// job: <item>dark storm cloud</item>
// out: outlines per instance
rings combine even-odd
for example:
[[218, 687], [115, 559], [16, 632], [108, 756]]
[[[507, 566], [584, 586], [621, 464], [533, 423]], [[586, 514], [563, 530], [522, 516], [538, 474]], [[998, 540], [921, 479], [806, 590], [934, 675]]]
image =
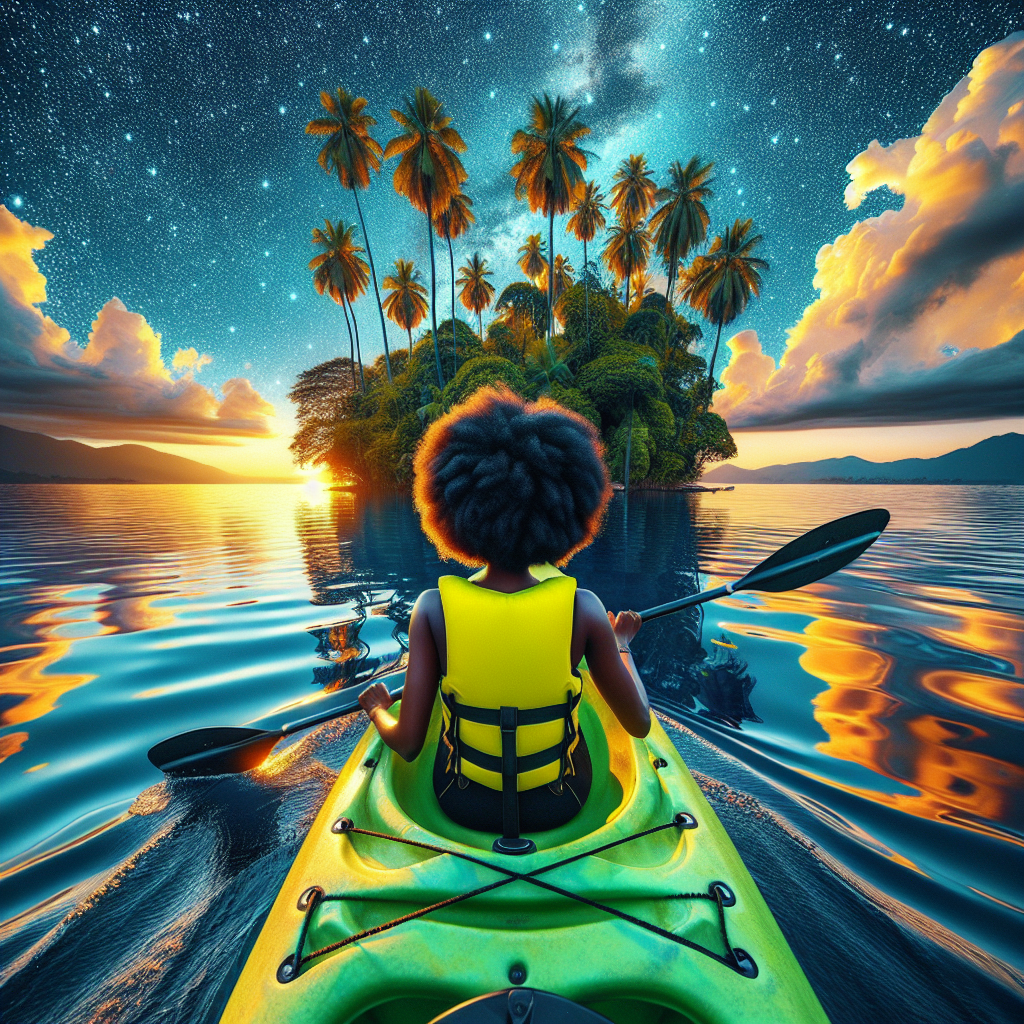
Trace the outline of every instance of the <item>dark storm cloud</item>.
[[902, 424], [1006, 418], [1024, 415], [1024, 330], [1007, 342], [989, 349], [964, 353], [942, 366], [888, 378], [869, 386], [856, 386], [855, 376], [851, 386], [837, 387], [825, 398], [783, 409], [763, 410], [745, 416], [742, 410], [727, 417], [731, 430], [799, 429], [857, 425]]

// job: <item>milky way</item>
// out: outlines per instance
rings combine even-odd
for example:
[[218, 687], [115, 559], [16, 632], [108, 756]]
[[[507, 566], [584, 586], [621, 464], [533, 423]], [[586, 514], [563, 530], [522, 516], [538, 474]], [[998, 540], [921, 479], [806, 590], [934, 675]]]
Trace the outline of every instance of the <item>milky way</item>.
[[[598, 155], [587, 173], [607, 185], [624, 155], [643, 151], [660, 183], [671, 160], [698, 154], [717, 163], [712, 229], [749, 215], [765, 236], [764, 253], [772, 265], [764, 294], [736, 326], [756, 328], [767, 351], [776, 357], [813, 293], [814, 253], [856, 221], [900, 202], [884, 189], [851, 213], [842, 204], [846, 164], [875, 137], [885, 144], [914, 133], [983, 48], [1024, 24], [1019, 4], [566, 3], [435, 4], [32, 4], [13, 2], [0, 11], [5, 73], [1, 80], [3, 202], [20, 217], [56, 235], [36, 259], [49, 280], [46, 312], [83, 344], [102, 304], [115, 294], [162, 334], [166, 351], [193, 345], [212, 356], [211, 381], [243, 374], [284, 411], [284, 395], [298, 370], [341, 351], [341, 311], [314, 293], [308, 270], [311, 229], [325, 218], [355, 220], [353, 200], [316, 165], [317, 142], [303, 128], [319, 111], [318, 92], [340, 86], [367, 98], [382, 144], [397, 132], [388, 111], [420, 84], [440, 96], [469, 148], [464, 159], [478, 224], [456, 247], [457, 262], [476, 249], [492, 260], [498, 289], [519, 276], [513, 250], [543, 223], [513, 200], [509, 138], [526, 120], [530, 97], [547, 89], [573, 97], [593, 132], [586, 144]], [[364, 210], [380, 277], [398, 256], [413, 259], [427, 271], [426, 225], [391, 187], [391, 163], [364, 194]], [[367, 354], [382, 350], [370, 298], [356, 303]], [[580, 267], [580, 245], [565, 235], [556, 246]], [[438, 257], [439, 286], [448, 278], [447, 258]], [[439, 288], [439, 320], [446, 316], [444, 287]], [[404, 335], [389, 323], [396, 346]]]

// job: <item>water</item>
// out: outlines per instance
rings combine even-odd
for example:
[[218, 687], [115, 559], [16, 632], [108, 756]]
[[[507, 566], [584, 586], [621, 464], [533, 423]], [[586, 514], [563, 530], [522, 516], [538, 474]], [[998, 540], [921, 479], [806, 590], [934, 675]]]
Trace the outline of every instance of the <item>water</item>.
[[[164, 781], [146, 759], [147, 748], [171, 734], [207, 725], [278, 722], [341, 700], [336, 693], [400, 662], [411, 603], [446, 570], [420, 532], [408, 500], [283, 487], [4, 486], [0, 487], [0, 776], [4, 809], [0, 846], [0, 1004], [5, 1022], [192, 1022], [214, 1014], [249, 930], [257, 926], [365, 719], [353, 715], [301, 737], [256, 773], [218, 780]], [[732, 835], [833, 1021], [1015, 1021], [1024, 1009], [1024, 748], [1022, 488], [746, 486], [725, 493], [616, 496], [600, 539], [569, 569], [611, 607], [645, 608], [742, 574], [780, 545], [821, 522], [870, 506], [890, 508], [893, 522], [878, 543], [847, 570], [797, 593], [739, 596], [646, 625], [634, 644], [637, 661], [674, 740]]]

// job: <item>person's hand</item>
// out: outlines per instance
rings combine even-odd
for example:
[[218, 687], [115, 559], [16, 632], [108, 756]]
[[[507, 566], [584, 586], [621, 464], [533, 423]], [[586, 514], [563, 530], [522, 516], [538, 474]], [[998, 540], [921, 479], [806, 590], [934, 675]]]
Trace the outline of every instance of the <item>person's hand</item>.
[[379, 709], [386, 710], [395, 702], [385, 684], [377, 681], [361, 693], [358, 698], [360, 706], [372, 717], [372, 712]]
[[628, 647], [629, 643], [640, 629], [642, 622], [639, 614], [634, 611], [629, 610], [620, 612], [615, 616], [610, 610], [607, 614], [619, 647]]

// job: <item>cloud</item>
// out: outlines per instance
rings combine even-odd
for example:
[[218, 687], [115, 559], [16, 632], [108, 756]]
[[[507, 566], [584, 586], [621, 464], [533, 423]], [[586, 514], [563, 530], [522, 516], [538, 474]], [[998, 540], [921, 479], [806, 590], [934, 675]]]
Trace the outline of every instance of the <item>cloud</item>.
[[118, 298], [112, 298], [100, 309], [84, 348], [72, 342], [69, 333], [36, 308], [46, 300], [46, 281], [31, 255], [54, 236], [49, 232], [21, 221], [4, 207], [0, 207], [0, 419], [17, 428], [106, 439], [218, 444], [234, 438], [270, 436], [269, 418], [275, 411], [244, 378], [234, 378], [221, 385], [222, 398], [195, 380], [193, 375], [212, 360], [194, 348], [178, 350], [168, 368], [161, 355], [161, 338], [140, 314], [130, 312]]
[[754, 332], [744, 331], [729, 342], [732, 355], [714, 406], [734, 430], [893, 422], [928, 422], [1013, 416], [1024, 412], [1024, 107], [1024, 33], [1016, 33], [979, 54], [970, 73], [941, 102], [916, 138], [898, 140], [887, 148], [874, 141], [848, 164], [847, 206], [857, 208], [867, 193], [882, 186], [905, 197], [903, 207], [862, 221], [817, 253], [814, 283], [820, 294], [791, 330], [780, 366], [763, 354]]
[[172, 370], [181, 371], [199, 372], [205, 366], [212, 362], [212, 357], [206, 354], [200, 355], [193, 346], [188, 349], [178, 349], [172, 360]]

